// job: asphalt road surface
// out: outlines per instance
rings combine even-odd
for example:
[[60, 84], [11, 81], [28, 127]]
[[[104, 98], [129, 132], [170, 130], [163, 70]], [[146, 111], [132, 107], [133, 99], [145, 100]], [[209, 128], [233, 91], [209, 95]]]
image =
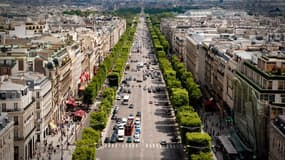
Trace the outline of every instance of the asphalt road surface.
[[[154, 94], [155, 87], [165, 88], [165, 84], [163, 78], [161, 78], [161, 72], [159, 69], [158, 62], [156, 65], [154, 55], [148, 53], [151, 53], [151, 48], [150, 40], [144, 17], [140, 17], [140, 24], [139, 22], [133, 46], [128, 62], [130, 65], [130, 69], [126, 71], [123, 79], [130, 78], [131, 76], [132, 81], [128, 81], [129, 87], [122, 84], [123, 89], [130, 90], [132, 93], [117, 93], [121, 96], [128, 94], [130, 95], [129, 104], [134, 104], [134, 108], [129, 108], [129, 105], [122, 105], [122, 100], [116, 100], [115, 105], [118, 105], [120, 108], [116, 116], [120, 118], [124, 117], [128, 118], [129, 114], [133, 114], [135, 116], [138, 111], [141, 112], [141, 126], [140, 143], [126, 143], [127, 137], [125, 136], [124, 142], [108, 143], [103, 143], [103, 146], [98, 149], [96, 154], [98, 160], [160, 160], [181, 160], [185, 159], [185, 155], [182, 144], [179, 142], [172, 142], [172, 138], [177, 134], [178, 136], [174, 113], [171, 106], [169, 106], [165, 103], [169, 101], [166, 91], [155, 91]], [[112, 120], [106, 129], [107, 137], [111, 137], [112, 133], [114, 132], [113, 127], [116, 122]], [[144, 63], [143, 67], [138, 70], [136, 66], [140, 63]], [[163, 140], [167, 141], [165, 145], [159, 144]], [[146, 80], [143, 80], [143, 75], [145, 75]], [[138, 79], [143, 81], [141, 82], [137, 82]], [[136, 52], [138, 48], [140, 52]], [[149, 68], [147, 68], [147, 64], [149, 64]]]

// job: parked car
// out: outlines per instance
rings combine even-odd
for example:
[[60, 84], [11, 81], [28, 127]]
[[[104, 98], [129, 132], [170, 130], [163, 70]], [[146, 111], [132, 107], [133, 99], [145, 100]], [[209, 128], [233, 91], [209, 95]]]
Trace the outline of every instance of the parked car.
[[130, 104], [129, 107], [130, 108], [134, 108], [134, 104]]
[[113, 133], [113, 135], [112, 135], [110, 143], [116, 143], [117, 139], [116, 136], [117, 135]]
[[127, 139], [127, 143], [132, 143], [132, 137], [128, 137]]
[[104, 143], [110, 143], [110, 137], [106, 137], [104, 141]]
[[134, 119], [134, 115], [133, 114], [129, 114], [128, 119]]
[[159, 143], [162, 145], [166, 145], [168, 143], [164, 140], [163, 140]]
[[135, 138], [134, 141], [134, 143], [140, 143], [140, 138]]
[[137, 112], [136, 116], [139, 117], [141, 117], [141, 112]]

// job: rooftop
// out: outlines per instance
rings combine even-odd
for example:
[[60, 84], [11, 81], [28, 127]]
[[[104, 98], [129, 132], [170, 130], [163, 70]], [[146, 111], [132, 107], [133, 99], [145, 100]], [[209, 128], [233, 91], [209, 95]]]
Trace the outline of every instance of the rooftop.
[[9, 81], [3, 81], [5, 82], [0, 82], [0, 91], [12, 91], [19, 90], [23, 90], [27, 88], [26, 85], [19, 84]]

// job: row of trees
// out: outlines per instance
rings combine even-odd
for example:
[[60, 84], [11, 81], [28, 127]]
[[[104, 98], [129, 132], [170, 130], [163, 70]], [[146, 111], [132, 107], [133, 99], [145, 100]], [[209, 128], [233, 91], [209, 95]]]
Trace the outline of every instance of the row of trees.
[[160, 31], [159, 28], [159, 20], [161, 19], [156, 16], [152, 16], [147, 18], [147, 22], [150, 33], [154, 47], [154, 51], [158, 59], [160, 67], [167, 85], [168, 90], [170, 95], [170, 99], [171, 103], [175, 110], [176, 116], [177, 121], [180, 127], [180, 131], [182, 139], [182, 143], [187, 147], [189, 158], [194, 159], [192, 160], [198, 159], [207, 160], [212, 159], [210, 152], [211, 141], [211, 137], [206, 133], [201, 133], [201, 127], [202, 123], [200, 118], [198, 114], [190, 104], [194, 104], [195, 105], [201, 96], [201, 92], [198, 86], [195, 82], [191, 73], [186, 70], [186, 66], [182, 63], [179, 60], [176, 56], [168, 57], [169, 46], [168, 42]]
[[[107, 77], [117, 78], [117, 83], [119, 82], [122, 76], [123, 72], [128, 56], [133, 39], [136, 28], [137, 21], [138, 19], [136, 18], [132, 27], [128, 27], [126, 31], [122, 36], [119, 41], [116, 45], [112, 50], [110, 54], [104, 61], [100, 66], [99, 72], [93, 78], [84, 92], [84, 96], [83, 100], [89, 104], [91, 104], [97, 95], [98, 92]], [[94, 147], [100, 143], [100, 135], [101, 131], [105, 128], [108, 120], [109, 115], [110, 115], [115, 97], [115, 88], [105, 88], [102, 94], [103, 99], [100, 104], [98, 112], [90, 112], [90, 127], [84, 128], [82, 135], [82, 139], [77, 141], [75, 151], [73, 152], [72, 159], [75, 160], [92, 160], [96, 159], [96, 147]]]
[[[101, 88], [104, 82], [108, 75], [109, 75], [110, 78], [117, 78], [119, 83], [120, 78], [121, 79], [125, 63], [127, 59], [132, 43], [135, 31], [136, 30], [137, 18], [136, 18], [132, 27], [127, 27], [127, 28], [125, 32], [121, 37], [117, 44], [115, 45], [111, 51], [110, 55], [104, 59], [103, 63], [99, 65], [99, 70], [96, 75], [93, 78], [83, 93], [83, 103], [88, 104], [92, 104], [94, 100]], [[115, 85], [119, 85], [117, 84], [115, 83]]]

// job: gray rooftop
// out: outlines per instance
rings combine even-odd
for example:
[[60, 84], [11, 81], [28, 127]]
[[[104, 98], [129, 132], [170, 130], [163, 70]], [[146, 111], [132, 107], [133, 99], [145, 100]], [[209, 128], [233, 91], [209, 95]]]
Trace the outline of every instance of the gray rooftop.
[[4, 83], [3, 81], [1, 85], [0, 83], [0, 91], [12, 91], [19, 90], [23, 90], [27, 88], [25, 85], [14, 83], [10, 81], [4, 81]]

